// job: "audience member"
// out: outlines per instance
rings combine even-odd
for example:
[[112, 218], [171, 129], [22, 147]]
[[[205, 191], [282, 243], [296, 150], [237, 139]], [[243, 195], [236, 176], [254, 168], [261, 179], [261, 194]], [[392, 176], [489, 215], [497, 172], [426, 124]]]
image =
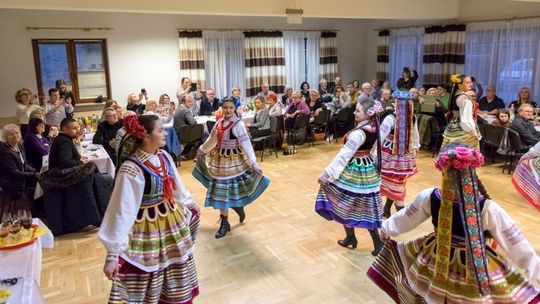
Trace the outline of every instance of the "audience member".
[[292, 98], [293, 88], [290, 86], [286, 86], [285, 89], [284, 94], [282, 97], [282, 104], [283, 106], [287, 106], [292, 102]]
[[509, 106], [510, 109], [514, 109], [514, 111], [518, 109], [524, 104], [529, 104], [534, 108], [538, 108], [538, 106], [536, 102], [532, 101], [530, 91], [531, 90], [527, 87], [521, 87], [518, 94], [517, 100], [512, 101]]
[[283, 113], [283, 106], [280, 101], [279, 103], [277, 100], [277, 95], [272, 91], [270, 91], [267, 96], [267, 99], [269, 116], [272, 116], [277, 117], [282, 115]]
[[35, 104], [37, 96], [33, 95], [31, 91], [27, 88], [23, 88], [18, 90], [15, 94], [15, 99], [17, 103], [17, 107], [16, 112], [21, 131], [23, 138], [26, 133], [28, 126], [30, 113], [36, 109], [41, 109], [39, 105]]
[[498, 113], [500, 109], [504, 109], [505, 107], [504, 101], [496, 95], [496, 87], [491, 85], [486, 88], [486, 96], [480, 98], [479, 103], [479, 114], [490, 114], [494, 115]]
[[241, 90], [238, 86], [234, 86], [231, 91], [231, 97], [234, 101], [236, 110], [241, 112], [245, 109], [243, 109], [244, 105], [244, 102], [241, 96]]
[[29, 122], [28, 131], [24, 138], [24, 147], [27, 154], [27, 159], [30, 166], [34, 168], [39, 172], [41, 170], [43, 157], [44, 156], [49, 154], [51, 146], [51, 141], [44, 135], [45, 131], [45, 122], [40, 118], [32, 118]]
[[[122, 124], [122, 127], [116, 132], [115, 139], [115, 151], [117, 156], [117, 160], [115, 161], [118, 161], [118, 152], [120, 148], [121, 143], [123, 138], [126, 133], [126, 130], [124, 126]], [[131, 111], [126, 111], [126, 112], [122, 117], [121, 115], [123, 122], [126, 117], [134, 115], [138, 115], [135, 112]]]
[[218, 110], [220, 106], [220, 101], [219, 99], [215, 97], [215, 93], [213, 89], [209, 88], [206, 91], [205, 97], [202, 99], [199, 110], [199, 115], [205, 116], [209, 116], [214, 114], [214, 112]]
[[318, 92], [320, 96], [324, 96], [326, 94], [331, 94], [332, 92], [328, 86], [328, 83], [326, 79], [322, 78], [319, 83], [319, 85]]
[[160, 106], [156, 100], [152, 99], [151, 99], [147, 101], [145, 114], [154, 115], [159, 116], [163, 124], [169, 123], [173, 118], [173, 117], [172, 113], [168, 110], [162, 109], [164, 108]]
[[264, 97], [260, 96], [256, 96], [254, 100], [255, 106], [255, 113], [253, 123], [247, 123], [246, 126], [249, 130], [251, 138], [255, 138], [267, 136], [271, 134], [269, 112], [266, 106], [265, 102]]
[[270, 87], [269, 83], [266, 82], [261, 85], [261, 90], [258, 95], [263, 97], [266, 98], [268, 93], [270, 89]]
[[199, 91], [198, 86], [197, 84], [196, 88], [192, 88], [192, 80], [188, 77], [182, 77], [181, 80], [181, 88], [177, 90], [176, 95], [179, 102], [180, 103], [181, 96], [186, 95], [191, 95], [193, 102], [191, 109], [193, 115], [195, 116], [199, 115], [199, 106], [203, 97], [201, 92]]
[[307, 102], [307, 104], [310, 110], [311, 116], [316, 116], [321, 112], [323, 108], [323, 104], [319, 94], [319, 91], [315, 90], [310, 90], [310, 95], [309, 102]]
[[[57, 136], [59, 132], [59, 128], [56, 126], [52, 126], [45, 123], [45, 131], [44, 135], [52, 142]], [[30, 114], [29, 119], [38, 118], [43, 119], [41, 120], [46, 121], [44, 112], [41, 108], [33, 110]]]
[[391, 99], [391, 91], [388, 89], [381, 89], [381, 96], [379, 100], [383, 109], [388, 110], [393, 110], [394, 108], [394, 104], [392, 100]]
[[128, 95], [127, 100], [127, 104], [126, 108], [128, 111], [132, 111], [136, 113], [137, 115], [141, 115], [144, 113], [145, 109], [145, 105], [140, 102], [140, 96], [134, 93], [132, 93]]
[[46, 104], [45, 110], [46, 120], [47, 124], [58, 127], [63, 119], [68, 116], [65, 114], [73, 113], [74, 109], [71, 103], [71, 99], [67, 98], [63, 100], [60, 99], [60, 94], [57, 88], [51, 88], [49, 91], [49, 100]]
[[72, 91], [68, 91], [67, 88], [66, 82], [64, 80], [60, 79], [59, 79], [55, 81], [55, 87], [59, 90], [60, 96], [60, 98], [65, 100], [69, 98], [70, 100], [71, 98], [71, 104], [72, 104], [74, 108], [76, 104], [76, 100], [74, 95]]
[[491, 124], [494, 125], [502, 126], [507, 127], [511, 127], [510, 114], [509, 110], [507, 109], [499, 109], [498, 113], [496, 115], [496, 119], [493, 120]]
[[122, 120], [119, 120], [118, 116], [116, 112], [113, 108], [107, 108], [103, 110], [103, 115], [105, 120], [99, 123], [97, 130], [93, 138], [93, 144], [98, 144], [102, 145], [109, 155], [113, 162], [116, 162], [116, 144], [115, 139], [117, 132], [122, 126]]
[[292, 102], [286, 106], [285, 111], [285, 125], [286, 129], [290, 129], [294, 128], [295, 120], [297, 115], [300, 114], [306, 115], [310, 115], [310, 110], [308, 106], [304, 100], [300, 91], [294, 91], [292, 94]]
[[540, 131], [536, 130], [533, 122], [531, 121], [533, 117], [534, 110], [533, 106], [529, 103], [523, 103], [518, 110], [518, 116], [517, 114], [512, 122], [511, 127], [519, 133], [522, 141], [522, 144], [527, 147], [533, 146], [540, 141]]
[[359, 95], [365, 95], [371, 98], [372, 91], [372, 87], [371, 84], [366, 82], [367, 83], [363, 83], [361, 88], [362, 88], [361, 94]]
[[346, 108], [350, 106], [350, 97], [346, 94], [342, 86], [337, 86], [334, 91], [332, 102], [328, 103], [325, 104], [327, 108], [331, 111], [331, 115], [332, 119], [335, 115], [337, 121], [337, 115], [341, 110]]
[[305, 81], [301, 83], [300, 90], [301, 93], [303, 98], [306, 103], [309, 102], [309, 98], [310, 98], [309, 94], [310, 90], [310, 86], [308, 82]]
[[356, 91], [360, 91], [360, 82], [358, 80], [354, 80], [352, 83], [353, 87]]
[[410, 90], [410, 89], [415, 87], [415, 83], [418, 78], [418, 73], [413, 67], [412, 72], [412, 77], [411, 75], [411, 71], [408, 67], [403, 69], [402, 77], [398, 80], [396, 85], [397, 85], [398, 90]]
[[379, 86], [379, 82], [377, 79], [373, 79], [371, 82], [372, 91], [371, 93], [371, 97], [375, 100], [379, 100], [381, 96], [381, 87]]

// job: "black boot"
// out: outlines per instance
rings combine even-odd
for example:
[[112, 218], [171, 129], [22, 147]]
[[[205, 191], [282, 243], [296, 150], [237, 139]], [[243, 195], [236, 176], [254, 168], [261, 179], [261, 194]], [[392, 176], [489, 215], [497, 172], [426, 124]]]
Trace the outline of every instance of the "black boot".
[[244, 207], [231, 207], [239, 216], [240, 223], [244, 223], [242, 222], [244, 221], [246, 216], [245, 214]]
[[341, 246], [348, 248], [350, 245], [351, 247], [351, 249], [355, 249], [357, 246], [358, 242], [355, 236], [354, 228], [350, 228], [345, 226], [343, 226], [345, 230], [346, 234], [346, 238], [343, 240], [338, 240], [338, 244]]
[[383, 246], [383, 242], [381, 240], [377, 229], [371, 229], [373, 230], [368, 230], [372, 239], [374, 247], [374, 250], [370, 253], [374, 256], [377, 256]]
[[386, 202], [383, 209], [383, 215], [385, 218], [389, 218], [391, 215], [391, 208], [393, 204], [393, 200], [387, 197]]
[[399, 211], [404, 208], [404, 206], [400, 206], [396, 205], [396, 210]]
[[215, 238], [221, 238], [225, 236], [230, 229], [230, 225], [228, 221], [228, 216], [220, 215], [221, 223], [219, 228], [215, 235]]

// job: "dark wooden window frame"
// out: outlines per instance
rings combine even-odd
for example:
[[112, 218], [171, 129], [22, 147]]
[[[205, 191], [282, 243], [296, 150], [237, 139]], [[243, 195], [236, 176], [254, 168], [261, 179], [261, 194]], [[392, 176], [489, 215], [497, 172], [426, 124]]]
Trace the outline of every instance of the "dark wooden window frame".
[[79, 87], [77, 71], [77, 63], [75, 45], [77, 44], [92, 43], [101, 43], [103, 52], [102, 53], [103, 57], [102, 59], [104, 64], [107, 90], [107, 99], [111, 99], [111, 91], [109, 67], [107, 41], [106, 39], [32, 39], [33, 52], [39, 97], [43, 96], [47, 99], [48, 92], [43, 92], [42, 87], [40, 62], [38, 44], [58, 44], [62, 43], [66, 45], [66, 48], [68, 60], [68, 71], [72, 86], [72, 92], [77, 100], [77, 104], [90, 103], [95, 102], [95, 99], [81, 99], [79, 95]]

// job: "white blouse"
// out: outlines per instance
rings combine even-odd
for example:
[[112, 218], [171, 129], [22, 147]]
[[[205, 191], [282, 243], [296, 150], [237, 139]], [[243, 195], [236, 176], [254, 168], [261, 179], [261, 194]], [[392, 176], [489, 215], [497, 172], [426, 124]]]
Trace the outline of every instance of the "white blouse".
[[[142, 169], [137, 165], [130, 161], [125, 161], [121, 166], [117, 175], [116, 175], [114, 188], [103, 220], [98, 233], [98, 237], [106, 248], [108, 253], [115, 254], [121, 254], [129, 247], [129, 235], [137, 216], [143, 196], [145, 181], [144, 175]], [[173, 171], [173, 177], [177, 187], [174, 191], [174, 196], [177, 203], [183, 207], [191, 209], [194, 205], [194, 199], [182, 181], [171, 157], [168, 153], [161, 151], [172, 165]], [[139, 158], [143, 161], [149, 159], [154, 166], [160, 166], [160, 161], [158, 156], [154, 154], [149, 154], [141, 151]]]
[[[250, 141], [248, 133], [245, 124], [240, 120], [230, 131], [236, 136], [242, 151], [246, 154], [248, 163], [252, 167], [257, 166], [256, 156]], [[207, 139], [204, 144], [200, 146], [199, 150], [204, 154], [209, 153], [218, 143], [217, 132], [216, 128], [220, 121], [218, 121], [215, 125]], [[227, 122], [231, 123], [231, 119]]]
[[[487, 199], [482, 212], [482, 229], [489, 232], [507, 254], [507, 258], [514, 264], [523, 270], [527, 279], [532, 280], [536, 280], [536, 283], [540, 283], [540, 260], [535, 251], [524, 237], [517, 226], [504, 209], [497, 203], [491, 200]], [[398, 212], [387, 220], [384, 221], [381, 228], [384, 233], [389, 236], [395, 236], [410, 231], [431, 217], [431, 195], [435, 188], [428, 188], [419, 193], [417, 197], [403, 209]]]
[[476, 131], [476, 123], [473, 116], [473, 102], [466, 94], [462, 94], [457, 98], [456, 103], [459, 108], [460, 118], [460, 125], [464, 131], [469, 132]]
[[28, 124], [30, 115], [31, 112], [37, 109], [42, 109], [39, 105], [35, 104], [31, 104], [25, 105], [18, 103], [16, 112], [19, 123], [20, 124]]
[[538, 142], [535, 146], [531, 147], [528, 151], [523, 157], [522, 155], [522, 161], [523, 159], [527, 159], [534, 158], [540, 156], [540, 142]]
[[[381, 124], [380, 127], [381, 140], [383, 140], [389, 135], [391, 131], [395, 126], [396, 120], [394, 115], [387, 115]], [[420, 148], [419, 134], [418, 127], [416, 120], [415, 119], [413, 126], [413, 148], [418, 149]]]

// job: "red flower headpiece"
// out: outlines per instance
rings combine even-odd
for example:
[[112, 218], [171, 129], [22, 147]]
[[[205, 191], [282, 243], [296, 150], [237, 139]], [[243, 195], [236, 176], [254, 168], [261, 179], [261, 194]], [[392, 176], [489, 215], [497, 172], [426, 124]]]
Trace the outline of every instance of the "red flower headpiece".
[[128, 133], [138, 139], [143, 139], [144, 137], [147, 133], [143, 125], [139, 123], [139, 119], [137, 115], [132, 115], [125, 118], [124, 117], [123, 123], [124, 127]]
[[471, 167], [474, 168], [478, 168], [484, 164], [484, 156], [477, 150], [465, 147], [456, 147], [455, 149], [451, 149], [447, 151], [440, 153], [438, 157], [435, 162], [435, 167], [440, 170], [445, 170], [449, 168], [453, 168], [458, 170], [467, 168]]

